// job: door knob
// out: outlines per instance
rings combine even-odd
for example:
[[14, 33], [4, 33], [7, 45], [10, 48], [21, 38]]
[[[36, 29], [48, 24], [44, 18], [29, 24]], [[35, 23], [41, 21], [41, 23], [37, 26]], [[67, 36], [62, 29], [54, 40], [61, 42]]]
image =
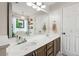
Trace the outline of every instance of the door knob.
[[67, 33], [63, 32], [62, 34], [65, 35]]

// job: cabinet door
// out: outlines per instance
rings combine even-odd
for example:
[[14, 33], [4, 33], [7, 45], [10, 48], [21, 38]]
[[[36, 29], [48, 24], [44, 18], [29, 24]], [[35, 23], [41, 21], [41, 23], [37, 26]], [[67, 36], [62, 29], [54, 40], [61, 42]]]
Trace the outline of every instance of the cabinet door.
[[53, 46], [53, 42], [51, 42], [47, 44], [47, 50]]
[[57, 54], [60, 50], [60, 38], [58, 38], [54, 40], [54, 55], [58, 55]]
[[36, 56], [46, 56], [46, 46], [47, 45], [43, 46], [35, 51]]
[[60, 39], [59, 37], [56, 41], [56, 52], [57, 54], [60, 50]]
[[53, 46], [51, 48], [47, 50], [47, 56], [53, 56], [54, 55]]
[[47, 44], [47, 56], [53, 56], [54, 54], [54, 42], [51, 42]]

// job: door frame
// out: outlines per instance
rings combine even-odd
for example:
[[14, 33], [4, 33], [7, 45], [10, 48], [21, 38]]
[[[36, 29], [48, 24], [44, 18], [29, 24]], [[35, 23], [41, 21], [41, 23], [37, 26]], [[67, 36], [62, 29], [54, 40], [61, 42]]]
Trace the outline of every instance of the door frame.
[[62, 42], [63, 38], [62, 34], [63, 30], [63, 7], [62, 9], [62, 13], [60, 14], [62, 14], [60, 22], [61, 22], [60, 25], [61, 29], [60, 27], [61, 31], [61, 35], [60, 33], [61, 37], [61, 39], [60, 50], [61, 55], [63, 53], [62, 50]]

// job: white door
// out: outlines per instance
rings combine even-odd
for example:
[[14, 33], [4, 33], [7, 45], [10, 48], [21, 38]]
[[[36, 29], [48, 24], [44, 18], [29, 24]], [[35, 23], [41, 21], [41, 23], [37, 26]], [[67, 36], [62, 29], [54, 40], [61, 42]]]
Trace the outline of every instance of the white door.
[[[62, 53], [65, 55], [79, 55], [79, 6], [78, 8], [79, 5], [74, 5], [69, 7], [63, 8], [63, 20], [62, 24], [63, 22], [62, 26], [63, 30], [62, 37]], [[78, 9], [78, 10], [77, 11], [77, 9]]]

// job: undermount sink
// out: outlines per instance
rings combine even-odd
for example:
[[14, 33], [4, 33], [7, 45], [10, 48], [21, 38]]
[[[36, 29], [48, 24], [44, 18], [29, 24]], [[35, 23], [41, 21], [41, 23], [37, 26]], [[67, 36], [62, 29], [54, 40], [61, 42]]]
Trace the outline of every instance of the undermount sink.
[[33, 47], [37, 45], [37, 42], [30, 42], [26, 43], [21, 47], [22, 49], [27, 50], [29, 46], [30, 47]]
[[37, 42], [28, 42], [27, 45], [29, 46], [33, 46], [37, 44]]

